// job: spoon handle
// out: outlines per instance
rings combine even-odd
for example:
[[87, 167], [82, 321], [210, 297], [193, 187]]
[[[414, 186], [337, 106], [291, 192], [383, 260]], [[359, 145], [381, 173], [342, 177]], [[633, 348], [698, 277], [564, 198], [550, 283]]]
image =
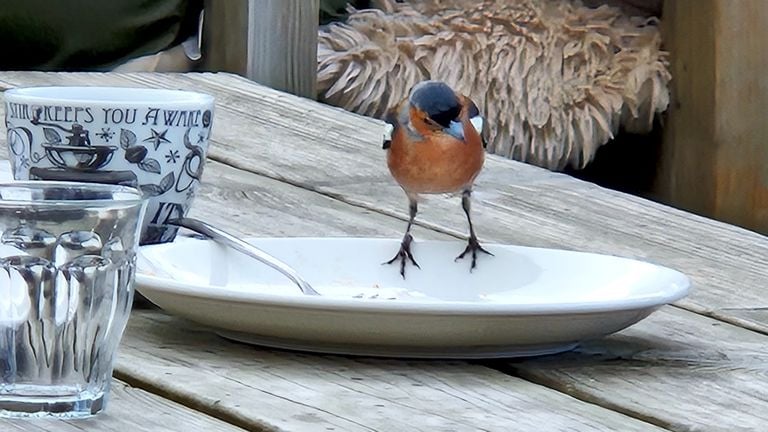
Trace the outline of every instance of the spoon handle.
[[246, 255], [256, 259], [268, 265], [283, 274], [296, 284], [302, 292], [307, 295], [321, 295], [317, 291], [312, 288], [310, 284], [301, 277], [293, 268], [281, 261], [258, 248], [232, 235], [198, 219], [184, 217], [169, 221], [169, 224], [175, 225], [189, 229], [226, 245]]

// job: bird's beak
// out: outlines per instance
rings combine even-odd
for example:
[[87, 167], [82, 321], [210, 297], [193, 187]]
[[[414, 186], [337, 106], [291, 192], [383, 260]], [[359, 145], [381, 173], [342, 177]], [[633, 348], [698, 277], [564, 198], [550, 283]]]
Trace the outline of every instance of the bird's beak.
[[464, 131], [463, 126], [461, 122], [451, 121], [448, 128], [442, 129], [447, 133], [460, 140], [464, 140]]
[[[448, 128], [444, 128], [445, 132], [458, 139], [464, 140], [465, 137], [464, 132], [463, 123], [455, 121], [451, 121], [451, 122]], [[470, 122], [475, 129], [479, 133], [477, 134], [482, 134], [483, 126], [483, 118], [480, 116], [475, 116], [470, 119]]]

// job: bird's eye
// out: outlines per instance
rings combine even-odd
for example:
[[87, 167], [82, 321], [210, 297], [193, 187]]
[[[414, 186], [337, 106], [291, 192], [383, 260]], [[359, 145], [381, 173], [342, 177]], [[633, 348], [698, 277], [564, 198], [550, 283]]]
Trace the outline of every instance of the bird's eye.
[[444, 126], [441, 126], [438, 122], [433, 119], [429, 117], [425, 117], [425, 123], [435, 128], [441, 128]]

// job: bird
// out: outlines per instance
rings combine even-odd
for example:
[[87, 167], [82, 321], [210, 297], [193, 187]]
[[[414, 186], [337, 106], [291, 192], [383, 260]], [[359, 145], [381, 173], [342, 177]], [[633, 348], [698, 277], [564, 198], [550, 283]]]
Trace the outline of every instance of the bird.
[[413, 86], [408, 95], [384, 117], [388, 126], [384, 139], [383, 147], [387, 152], [387, 166], [392, 176], [406, 194], [409, 202], [409, 221], [398, 252], [387, 264], [400, 263], [400, 274], [404, 279], [407, 260], [420, 269], [411, 249], [413, 239], [411, 229], [415, 220], [421, 195], [432, 194], [461, 194], [462, 207], [468, 221], [469, 233], [467, 247], [454, 260], [462, 259], [469, 254], [471, 258], [470, 272], [476, 268], [478, 252], [494, 255], [480, 245], [472, 222], [470, 209], [473, 184], [484, 164], [486, 145], [482, 135], [484, 121], [476, 104], [468, 97], [455, 91], [442, 80], [424, 80]]

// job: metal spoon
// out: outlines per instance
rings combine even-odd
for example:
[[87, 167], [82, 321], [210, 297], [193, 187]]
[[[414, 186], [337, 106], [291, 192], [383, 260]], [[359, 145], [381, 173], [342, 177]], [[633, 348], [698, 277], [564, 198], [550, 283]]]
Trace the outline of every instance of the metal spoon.
[[287, 277], [297, 285], [303, 294], [310, 295], [321, 295], [291, 267], [283, 262], [252, 245], [234, 236], [198, 219], [184, 217], [172, 220], [167, 223], [186, 228], [208, 237], [215, 241], [226, 245], [248, 256], [256, 259], [278, 271]]

